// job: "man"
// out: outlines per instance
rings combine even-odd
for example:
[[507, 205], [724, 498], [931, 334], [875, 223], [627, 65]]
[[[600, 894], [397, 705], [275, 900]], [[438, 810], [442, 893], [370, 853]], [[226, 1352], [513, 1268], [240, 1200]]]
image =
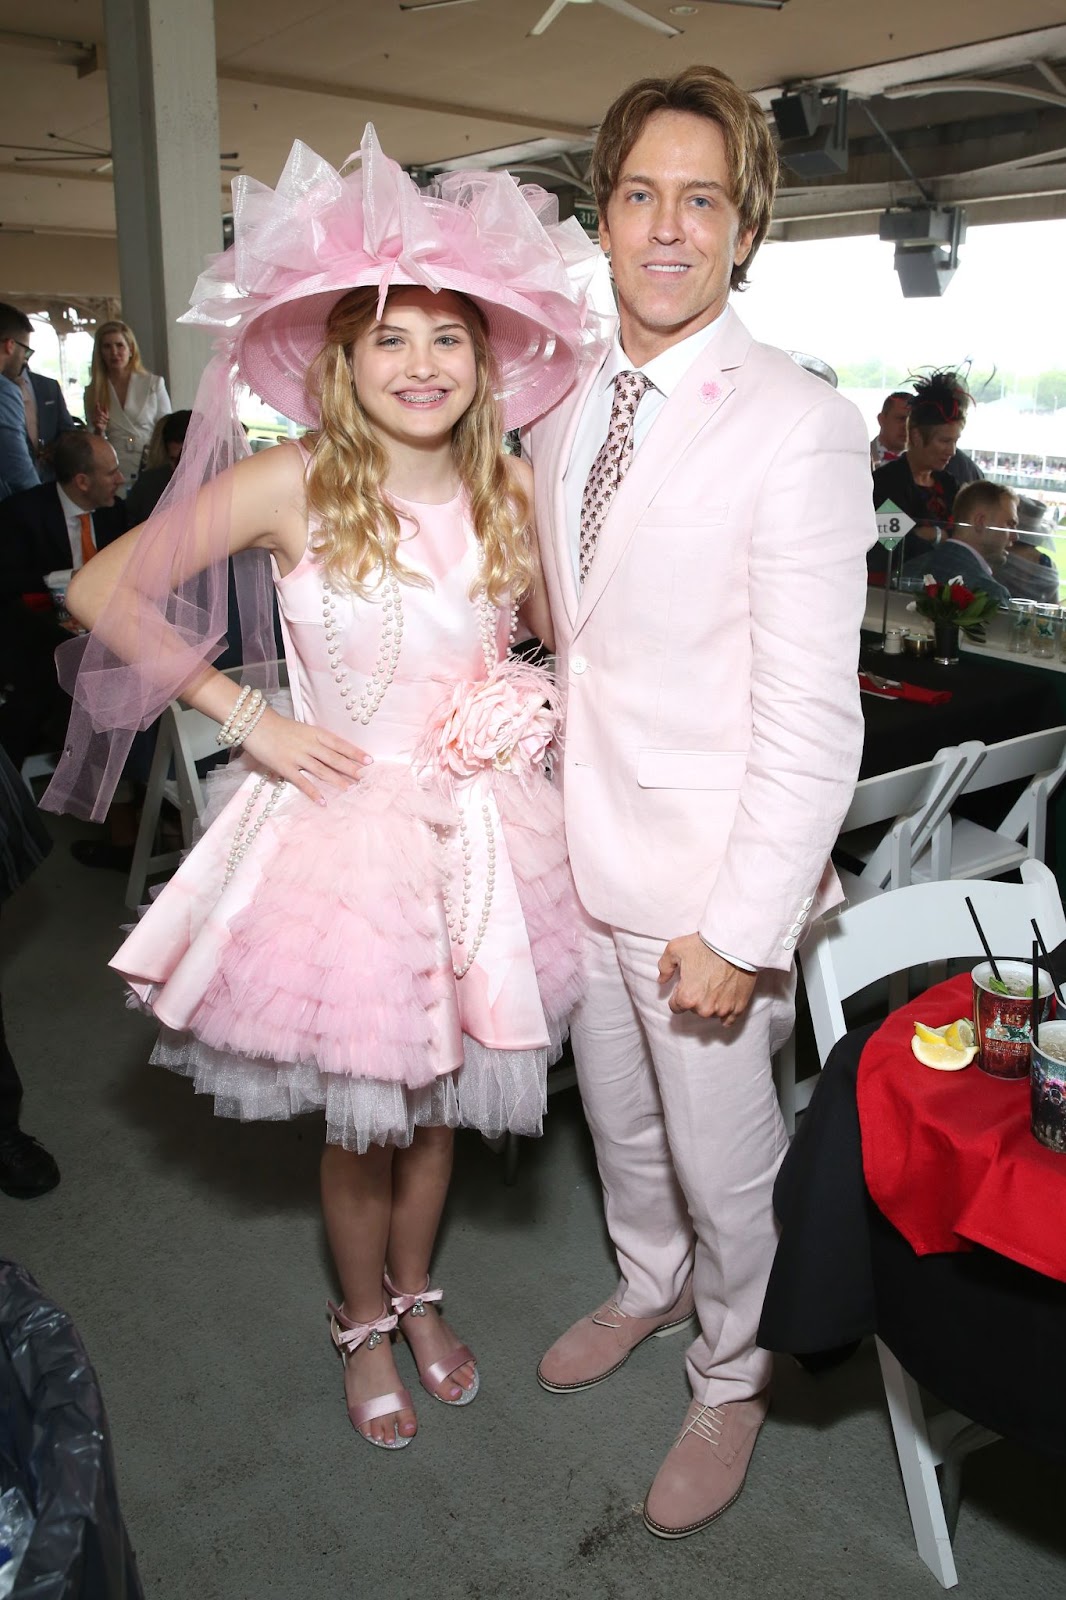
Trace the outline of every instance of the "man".
[[123, 481], [114, 450], [106, 440], [81, 429], [61, 435], [53, 450], [58, 482], [37, 485], [0, 503], [0, 682], [7, 688], [0, 712], [0, 739], [17, 768], [28, 753], [51, 747], [50, 740], [60, 740], [69, 704], [58, 685], [53, 658], [56, 645], [69, 637], [53, 616], [45, 574], [80, 567], [99, 549], [125, 531], [125, 508], [114, 498]]
[[1013, 597], [1043, 603], [1058, 604], [1060, 597], [1060, 583], [1058, 569], [1050, 552], [1055, 550], [1055, 537], [1047, 525], [1047, 505], [1036, 498], [1020, 495], [1017, 499], [1017, 518], [1016, 541], [1009, 549], [998, 575]]
[[32, 488], [41, 482], [28, 439], [26, 409], [20, 381], [33, 352], [30, 340], [32, 325], [28, 317], [11, 305], [0, 302], [0, 477], [7, 486], [8, 495]]
[[915, 588], [929, 575], [942, 584], [957, 576], [968, 589], [986, 591], [1001, 605], [1010, 604], [1011, 592], [997, 577], [1015, 540], [1018, 516], [1016, 499], [1009, 489], [991, 482], [981, 481], [960, 490], [954, 501], [952, 535], [903, 565], [904, 587]]
[[60, 384], [55, 380], [32, 371], [27, 366], [19, 380], [24, 402], [28, 441], [41, 482], [55, 481], [55, 475], [51, 460], [51, 448], [60, 434], [74, 429], [76, 425], [69, 412]]
[[694, 1400], [644, 1504], [650, 1532], [672, 1538], [701, 1529], [737, 1498], [766, 1408], [771, 1361], [754, 1340], [775, 1241], [770, 1191], [786, 1143], [769, 1061], [793, 1027], [795, 947], [808, 921], [841, 898], [828, 858], [854, 787], [863, 739], [856, 662], [865, 595], [864, 551], [874, 537], [867, 440], [856, 408], [777, 350], [755, 344], [727, 303], [769, 227], [778, 164], [760, 107], [715, 69], [693, 66], [673, 79], [638, 82], [613, 104], [599, 132], [592, 168], [603, 248], [611, 254], [621, 333], [607, 357], [530, 435], [545, 580], [554, 616], [558, 671], [568, 697], [563, 786], [571, 863], [589, 922], [588, 993], [571, 1022], [575, 1053], [621, 1277], [615, 1296], [564, 1334], [542, 1359], [537, 1377], [552, 1392], [576, 1391], [609, 1377], [644, 1339], [699, 1319], [686, 1362]]
[[115, 499], [124, 482], [113, 447], [102, 437], [80, 429], [64, 433], [54, 446], [53, 458], [57, 479], [13, 495], [0, 506], [0, 600], [35, 593], [48, 593], [44, 574], [58, 570], [79, 569], [96, 551], [126, 530], [125, 510]]
[[870, 453], [871, 469], [876, 471], [882, 465], [901, 456], [907, 445], [907, 423], [912, 396], [904, 391], [894, 391], [887, 396], [877, 417], [880, 433], [870, 442]]

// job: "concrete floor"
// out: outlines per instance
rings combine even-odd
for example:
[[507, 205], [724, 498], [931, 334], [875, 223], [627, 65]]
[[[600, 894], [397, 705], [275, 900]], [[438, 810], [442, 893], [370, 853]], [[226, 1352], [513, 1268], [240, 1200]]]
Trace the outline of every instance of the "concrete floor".
[[[446, 1287], [452, 1324], [480, 1355], [482, 1395], [470, 1410], [450, 1411], [419, 1394], [420, 1436], [407, 1452], [387, 1456], [358, 1441], [344, 1415], [339, 1362], [329, 1346], [324, 1301], [333, 1288], [316, 1202], [317, 1123], [243, 1126], [218, 1120], [185, 1080], [145, 1065], [153, 1029], [123, 1006], [119, 984], [104, 968], [125, 919], [120, 875], [77, 867], [66, 844], [86, 828], [59, 821], [54, 854], [4, 913], [0, 972], [11, 1043], [28, 1088], [24, 1124], [58, 1156], [64, 1179], [54, 1194], [29, 1204], [0, 1197], [0, 1242], [77, 1321], [108, 1402], [125, 1518], [151, 1600], [291, 1600], [388, 1595], [396, 1600], [659, 1600], [679, 1594], [765, 1600], [781, 1597], [933, 1597], [939, 1589], [915, 1553], [871, 1347], [818, 1381], [779, 1361], [774, 1404], [740, 1500], [712, 1530], [672, 1544], [649, 1537], [639, 1519], [640, 1502], [686, 1408], [681, 1340], [652, 1341], [609, 1383], [572, 1398], [547, 1396], [534, 1381], [536, 1358], [559, 1331], [613, 1287], [590, 1151], [575, 1093], [554, 1098], [545, 1139], [524, 1148], [516, 1187], [502, 1186], [499, 1161], [474, 1137], [460, 1136], [456, 1179], [434, 1276]], [[1065, 1473], [1002, 1443], [969, 1460], [955, 1548], [963, 1597], [1028, 1600], [1066, 1594]]]

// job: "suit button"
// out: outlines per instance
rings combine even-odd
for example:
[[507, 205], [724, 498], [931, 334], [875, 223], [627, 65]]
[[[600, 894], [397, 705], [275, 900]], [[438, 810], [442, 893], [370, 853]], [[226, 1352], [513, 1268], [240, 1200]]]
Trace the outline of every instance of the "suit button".
[[790, 934], [783, 941], [783, 945], [788, 951], [794, 948], [796, 944], [796, 937]]
[[808, 911], [813, 907], [814, 901], [814, 896], [810, 895], [803, 901], [803, 910]]
[[581, 675], [587, 670], [588, 664], [587, 659], [580, 655], [576, 655], [570, 658], [570, 669], [576, 675]]

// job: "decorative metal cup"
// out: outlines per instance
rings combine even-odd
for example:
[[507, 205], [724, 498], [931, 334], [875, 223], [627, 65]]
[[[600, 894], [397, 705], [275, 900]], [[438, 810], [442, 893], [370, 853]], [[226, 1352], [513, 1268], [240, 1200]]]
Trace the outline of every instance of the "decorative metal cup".
[[[1032, 972], [1030, 964], [1018, 961], [998, 960], [997, 965], [1004, 983], [1015, 992], [1003, 993], [992, 987], [994, 980], [990, 964], [986, 960], [972, 970], [975, 1038], [978, 1050], [977, 1063], [987, 1074], [1006, 1079], [1023, 1079], [1029, 1076], [1031, 1035], [1031, 988]], [[1051, 1014], [1054, 1003], [1053, 986], [1050, 975], [1041, 968], [1038, 975], [1040, 1003], [1039, 1016], [1041, 1027]]]
[[1038, 1042], [1031, 1045], [1031, 1127], [1034, 1137], [1049, 1149], [1066, 1154], [1066, 1020], [1040, 1024]]

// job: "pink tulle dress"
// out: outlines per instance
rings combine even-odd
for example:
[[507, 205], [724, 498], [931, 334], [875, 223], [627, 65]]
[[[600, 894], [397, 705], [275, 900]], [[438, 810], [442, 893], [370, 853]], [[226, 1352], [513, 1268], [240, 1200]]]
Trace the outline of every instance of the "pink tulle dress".
[[232, 765], [218, 787], [225, 802], [185, 861], [148, 908], [111, 963], [163, 1026], [152, 1060], [191, 1076], [198, 1090], [214, 1094], [217, 1114], [273, 1120], [324, 1107], [328, 1139], [362, 1152], [372, 1143], [408, 1144], [417, 1125], [470, 1126], [490, 1135], [540, 1132], [547, 1065], [556, 1058], [579, 987], [581, 921], [564, 848], [561, 803], [543, 768], [550, 727], [545, 676], [506, 661], [511, 613], [470, 597], [480, 558], [464, 497], [440, 505], [394, 504], [401, 519], [403, 563], [429, 580], [424, 588], [387, 579], [365, 600], [330, 582], [309, 548], [295, 570], [275, 578], [295, 716], [335, 730], [375, 758], [363, 777], [344, 791], [324, 787], [325, 808], [270, 776], [249, 769], [235, 791]]

